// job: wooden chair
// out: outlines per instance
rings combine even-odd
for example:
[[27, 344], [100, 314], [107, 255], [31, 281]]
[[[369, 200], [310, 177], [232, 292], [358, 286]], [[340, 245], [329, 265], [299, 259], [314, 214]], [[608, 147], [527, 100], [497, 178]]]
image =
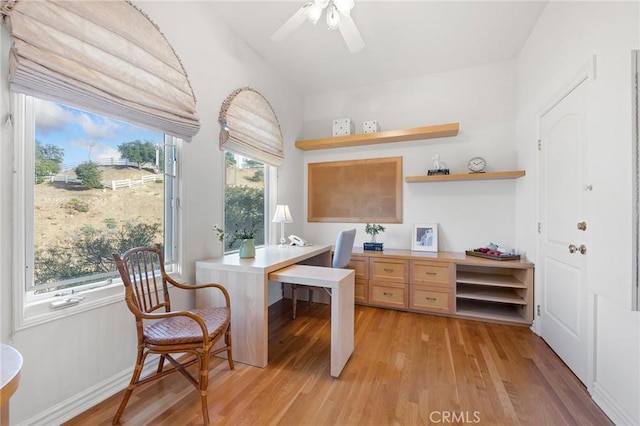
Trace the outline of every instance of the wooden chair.
[[[356, 233], [356, 229], [345, 231], [341, 231], [338, 235], [336, 242], [332, 264], [332, 268], [344, 268], [349, 264], [353, 248]], [[297, 309], [297, 292], [298, 288], [304, 288], [308, 289], [309, 304], [312, 304], [313, 293], [314, 291], [323, 290], [330, 294], [329, 290], [325, 288], [300, 285], [291, 283], [293, 316], [292, 316], [295, 320]]]
[[[232, 354], [229, 294], [220, 284], [186, 285], [177, 282], [167, 275], [164, 267], [162, 246], [158, 244], [154, 247], [144, 247], [132, 248], [122, 255], [112, 254], [125, 287], [125, 299], [128, 307], [135, 317], [138, 339], [136, 364], [130, 383], [112, 422], [114, 425], [118, 423], [132, 393], [137, 386], [154, 380], [176, 371], [180, 372], [200, 393], [204, 424], [209, 424], [207, 393], [210, 357], [226, 350], [230, 370], [234, 369]], [[217, 288], [223, 293], [227, 306], [186, 311], [171, 311], [168, 283], [178, 289], [190, 291], [205, 288]], [[145, 360], [149, 354], [160, 354], [158, 366], [156, 372], [142, 379], [140, 377]], [[198, 362], [197, 378], [186, 370], [187, 367]], [[224, 336], [225, 346], [213, 350], [214, 345]], [[172, 367], [164, 369], [165, 359]], [[175, 354], [186, 354], [175, 359]]]

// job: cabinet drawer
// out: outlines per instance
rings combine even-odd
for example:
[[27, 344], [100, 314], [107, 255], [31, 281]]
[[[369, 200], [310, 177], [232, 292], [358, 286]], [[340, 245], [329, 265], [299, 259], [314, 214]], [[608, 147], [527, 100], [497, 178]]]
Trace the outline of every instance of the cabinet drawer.
[[368, 285], [368, 281], [356, 278], [355, 281], [355, 292], [354, 299], [356, 303], [360, 303], [364, 304], [368, 303], [367, 290]]
[[371, 271], [372, 275], [371, 279], [380, 280], [404, 283], [408, 282], [408, 261], [399, 259], [371, 259], [372, 265]]
[[369, 278], [368, 258], [364, 257], [361, 257], [353, 255], [347, 267], [349, 269], [353, 269], [355, 272], [355, 277], [356, 279], [360, 278], [365, 280]]
[[403, 286], [394, 285], [391, 283], [381, 283], [373, 283], [371, 287], [370, 302], [372, 304], [392, 307], [403, 308], [407, 308], [407, 289]]
[[438, 287], [434, 289], [428, 288], [413, 288], [411, 295], [411, 309], [449, 313], [450, 311], [450, 293], [441, 291]]
[[432, 285], [444, 286], [448, 287], [450, 285], [451, 279], [450, 267], [447, 265], [437, 264], [420, 261], [411, 261], [411, 279], [412, 283], [428, 283]]

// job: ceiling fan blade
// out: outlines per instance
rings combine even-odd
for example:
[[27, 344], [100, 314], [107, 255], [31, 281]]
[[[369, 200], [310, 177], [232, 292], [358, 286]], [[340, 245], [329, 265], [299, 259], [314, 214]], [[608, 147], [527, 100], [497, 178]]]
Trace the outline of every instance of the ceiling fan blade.
[[312, 2], [306, 3], [291, 16], [277, 31], [272, 34], [271, 40], [279, 42], [283, 41], [296, 29], [306, 20], [306, 9], [312, 5]]
[[339, 29], [347, 45], [347, 46], [351, 53], [355, 53], [359, 51], [364, 48], [365, 44], [351, 16], [341, 16], [341, 19]]

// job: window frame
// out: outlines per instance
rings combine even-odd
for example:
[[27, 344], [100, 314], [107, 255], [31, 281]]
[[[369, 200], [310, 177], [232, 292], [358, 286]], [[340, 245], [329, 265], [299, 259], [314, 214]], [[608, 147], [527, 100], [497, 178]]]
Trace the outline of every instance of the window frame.
[[[14, 332], [61, 318], [92, 310], [102, 306], [120, 302], [124, 299], [124, 288], [116, 270], [115, 277], [101, 282], [35, 295], [33, 286], [29, 289], [26, 282], [33, 282], [34, 263], [35, 177], [33, 170], [35, 162], [35, 124], [35, 98], [24, 94], [11, 92], [13, 127], [13, 164], [14, 168], [13, 191], [13, 245], [14, 249], [13, 264], [13, 321], [12, 328]], [[166, 255], [167, 271], [173, 275], [179, 276], [181, 272], [180, 246], [182, 227], [180, 207], [180, 198], [182, 187], [179, 158], [183, 143], [182, 139], [164, 134], [165, 156], [165, 176], [170, 172], [173, 177], [169, 186], [164, 178], [165, 191], [163, 241]], [[167, 146], [174, 146], [172, 160], [168, 161]], [[59, 307], [54, 307], [53, 302], [62, 302]], [[167, 226], [168, 214], [172, 215]]]
[[[255, 246], [258, 248], [268, 246], [273, 239], [274, 228], [271, 224], [270, 218], [275, 210], [277, 202], [277, 182], [278, 168], [267, 163], [262, 163], [264, 167], [264, 236], [265, 241], [263, 245]], [[226, 152], [230, 152], [236, 155], [253, 160], [251, 158], [227, 149], [221, 149], [222, 155], [222, 168], [223, 172], [222, 187], [222, 219], [223, 229], [226, 222], [226, 188], [227, 184], [226, 161]], [[222, 242], [222, 251], [223, 255], [227, 255], [239, 252], [239, 248], [235, 249], [227, 249], [226, 238]]]

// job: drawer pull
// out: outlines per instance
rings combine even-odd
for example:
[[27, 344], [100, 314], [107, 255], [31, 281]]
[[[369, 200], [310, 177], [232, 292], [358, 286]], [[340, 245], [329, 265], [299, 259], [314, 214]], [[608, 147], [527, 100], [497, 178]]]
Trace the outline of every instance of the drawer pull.
[[425, 274], [430, 275], [437, 275], [437, 273], [435, 272], [427, 272], [429, 271], [425, 272]]
[[425, 297], [426, 300], [431, 301], [437, 301], [437, 298], [431, 297]]
[[393, 296], [393, 293], [391, 293], [383, 292], [383, 295], [388, 296]]
[[390, 273], [394, 271], [394, 269], [390, 268], [384, 268], [384, 270], [383, 268], [384, 272]]

